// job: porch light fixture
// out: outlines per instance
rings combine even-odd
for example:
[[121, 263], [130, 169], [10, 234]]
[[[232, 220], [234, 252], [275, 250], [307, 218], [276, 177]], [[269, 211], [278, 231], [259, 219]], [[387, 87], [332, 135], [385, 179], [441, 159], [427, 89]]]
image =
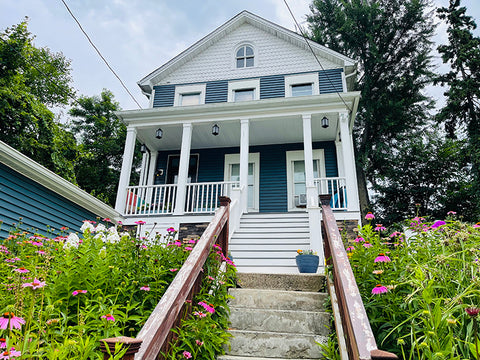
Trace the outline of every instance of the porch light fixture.
[[321, 126], [324, 128], [328, 128], [329, 126], [329, 120], [328, 118], [324, 116], [321, 121]]
[[219, 126], [216, 124], [215, 123], [212, 127], [212, 135], [216, 136], [219, 135]]
[[141, 153], [145, 153], [147, 152], [147, 148], [145, 144], [142, 144], [140, 148]]
[[156, 138], [158, 139], [162, 139], [163, 135], [163, 132], [161, 128], [158, 128], [156, 131]]

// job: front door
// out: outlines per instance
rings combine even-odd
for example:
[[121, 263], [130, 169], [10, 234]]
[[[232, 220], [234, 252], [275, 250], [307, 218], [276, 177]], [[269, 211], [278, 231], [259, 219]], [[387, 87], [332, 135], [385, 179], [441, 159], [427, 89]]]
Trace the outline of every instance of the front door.
[[[249, 153], [248, 176], [248, 188], [247, 192], [248, 200], [248, 210], [253, 211], [258, 211], [259, 209], [259, 153]], [[226, 154], [225, 158], [224, 181], [240, 181], [240, 154]]]

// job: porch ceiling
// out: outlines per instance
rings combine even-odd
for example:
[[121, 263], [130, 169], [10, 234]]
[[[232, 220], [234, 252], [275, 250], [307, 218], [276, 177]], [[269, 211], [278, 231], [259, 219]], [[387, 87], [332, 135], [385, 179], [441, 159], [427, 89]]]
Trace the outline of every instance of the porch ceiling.
[[[160, 108], [141, 110], [124, 111], [116, 114], [128, 125], [137, 129], [137, 138], [141, 143], [146, 144], [150, 151], [160, 151], [180, 149], [182, 140], [183, 123], [192, 123], [192, 136], [191, 149], [240, 146], [240, 129], [241, 119], [249, 119], [249, 145], [277, 144], [303, 142], [303, 135], [302, 114], [312, 114], [312, 141], [330, 141], [335, 140], [338, 133], [339, 111], [346, 111], [345, 106], [340, 100], [337, 94], [324, 95], [295, 98], [271, 99], [241, 103], [226, 103], [174, 108]], [[341, 94], [351, 109], [355, 109], [359, 93], [345, 93]], [[329, 119], [330, 125], [327, 129], [321, 128], [321, 119], [325, 116]], [[220, 129], [218, 136], [212, 136], [212, 127], [216, 123]], [[155, 132], [160, 127], [163, 131], [162, 139], [155, 139]]]

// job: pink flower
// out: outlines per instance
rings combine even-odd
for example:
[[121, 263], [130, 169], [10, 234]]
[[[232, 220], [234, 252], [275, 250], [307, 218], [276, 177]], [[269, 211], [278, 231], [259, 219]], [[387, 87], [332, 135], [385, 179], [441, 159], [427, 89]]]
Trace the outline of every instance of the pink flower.
[[198, 346], [202, 346], [204, 343], [201, 341], [197, 339], [196, 342], [196, 343]]
[[72, 292], [72, 296], [75, 296], [82, 293], [85, 294], [83, 293], [87, 293], [87, 290], [76, 290]]
[[388, 292], [388, 289], [386, 287], [379, 284], [377, 285], [372, 290], [372, 294], [380, 294]]
[[365, 219], [370, 221], [376, 218], [375, 217], [371, 212], [368, 212], [365, 217]]
[[188, 242], [191, 244], [195, 244], [197, 241], [193, 239], [190, 239]]
[[14, 258], [6, 259], [5, 258], [5, 262], [12, 263], [17, 262], [15, 261], [20, 261], [21, 259], [17, 257]]
[[209, 280], [214, 281], [215, 280], [212, 276], [208, 276], [208, 278]]
[[0, 338], [0, 348], [6, 348], [7, 344], [6, 346], [6, 339], [4, 338]]
[[24, 267], [20, 267], [16, 269], [13, 270], [20, 273], [26, 273], [30, 272], [29, 270]]
[[356, 249], [352, 246], [350, 246], [346, 248], [346, 251], [353, 251]]
[[387, 229], [381, 224], [376, 224], [376, 226], [374, 230], [375, 231], [384, 231]]
[[186, 252], [187, 251], [190, 251], [194, 249], [191, 247], [185, 247]]
[[20, 351], [16, 351], [14, 347], [13, 347], [9, 350], [7, 350], [2, 353], [0, 353], [0, 359], [13, 359], [21, 356], [21, 352]]
[[370, 248], [374, 246], [373, 245], [367, 242], [366, 242], [362, 245], [366, 248]]
[[104, 218], [103, 221], [105, 222], [109, 222], [112, 220], [109, 218]]
[[169, 271], [174, 272], [178, 270], [177, 268], [171, 268], [173, 269], [169, 269]]
[[474, 225], [472, 226], [475, 228], [480, 228], [480, 222], [478, 222]]
[[114, 322], [115, 321], [115, 317], [114, 319], [113, 315], [109, 314], [105, 314], [107, 315], [102, 315], [101, 318], [108, 320], [106, 321], [110, 321]]
[[211, 304], [210, 305], [205, 303], [206, 302], [199, 302], [198, 305], [202, 306], [205, 310], [212, 314], [215, 313], [215, 310]]
[[147, 223], [146, 222], [141, 220], [137, 221], [135, 221], [135, 224], [139, 225], [143, 225]]
[[165, 230], [170, 233], [173, 232], [175, 232], [175, 229], [172, 227], [168, 228]]
[[358, 242], [356, 243], [360, 242], [364, 242], [365, 240], [365, 239], [361, 237], [357, 237], [355, 240], [355, 242]]
[[195, 311], [197, 312], [194, 312], [194, 315], [199, 317], [202, 318], [206, 317], [208, 315], [204, 313], [199, 311]]
[[399, 236], [403, 233], [396, 231], [394, 232], [390, 235], [391, 238]]
[[477, 317], [480, 312], [480, 308], [474, 307], [468, 307], [470, 308], [466, 308], [465, 310], [469, 316], [473, 318]]
[[184, 350], [183, 355], [186, 359], [188, 359], [192, 358], [192, 356], [190, 352], [186, 351], [185, 352]]
[[25, 320], [23, 318], [17, 317], [11, 312], [5, 312], [1, 318], [0, 316], [0, 329], [4, 329], [3, 330], [7, 329], [8, 326], [10, 330], [13, 330], [13, 328], [21, 330], [21, 324], [25, 324]]
[[182, 244], [180, 241], [176, 241], [175, 240], [174, 245], [179, 246], [183, 245]]
[[389, 257], [382, 253], [380, 253], [379, 256], [376, 257], [374, 261], [375, 263], [380, 262], [389, 262], [392, 260]]
[[46, 283], [41, 281], [36, 278], [35, 278], [33, 282], [29, 283], [26, 283], [22, 284], [22, 287], [32, 287], [33, 290], [44, 287]]
[[454, 215], [458, 214], [454, 211], [451, 211], [447, 212], [447, 215]]
[[43, 250], [40, 250], [36, 252], [41, 255], [43, 255], [47, 253]]
[[143, 286], [139, 288], [141, 289], [140, 290], [146, 291], [150, 291], [150, 290], [149, 286]]
[[435, 222], [431, 227], [431, 228], [436, 229], [434, 228], [439, 228], [441, 226], [445, 225], [446, 223], [445, 221], [439, 220]]

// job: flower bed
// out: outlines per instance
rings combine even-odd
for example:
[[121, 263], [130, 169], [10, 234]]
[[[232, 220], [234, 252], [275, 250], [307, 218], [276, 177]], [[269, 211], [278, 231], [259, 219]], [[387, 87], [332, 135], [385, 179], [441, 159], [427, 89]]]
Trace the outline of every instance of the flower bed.
[[[453, 213], [444, 221], [429, 222], [419, 216], [406, 223], [405, 232], [389, 232], [380, 224], [369, 224], [360, 229], [357, 238], [354, 242], [346, 244], [347, 251], [379, 348], [392, 352], [404, 359], [463, 359], [478, 358], [476, 343], [476, 316], [475, 309], [480, 306], [480, 225], [473, 226], [457, 221]], [[367, 220], [374, 221], [374, 216], [369, 213]]]
[[[103, 355], [98, 351], [99, 339], [122, 335], [134, 337], [145, 322], [179, 269], [195, 245], [195, 240], [188, 243], [174, 241], [175, 231], [171, 228], [162, 242], [160, 238], [152, 239], [148, 242], [132, 237], [127, 233], [118, 234], [115, 226], [107, 229], [108, 223], [95, 225], [86, 222], [82, 228], [84, 235], [82, 240], [75, 233], [67, 236], [64, 231], [54, 238], [21, 233], [13, 234], [0, 245], [0, 309], [3, 314], [0, 318], [0, 359], [28, 358], [49, 359], [103, 359]], [[205, 301], [220, 307], [216, 310], [218, 317], [228, 311], [216, 297], [226, 293], [226, 287], [231, 283], [235, 271], [233, 266], [228, 266], [229, 271], [222, 281], [218, 276], [218, 269], [221, 257], [214, 248], [204, 267], [206, 279], [202, 291]], [[212, 284], [216, 285], [216, 295], [212, 297], [207, 293]], [[219, 323], [220, 319], [209, 316], [213, 324]], [[202, 337], [202, 342], [210, 341], [208, 337]]]

